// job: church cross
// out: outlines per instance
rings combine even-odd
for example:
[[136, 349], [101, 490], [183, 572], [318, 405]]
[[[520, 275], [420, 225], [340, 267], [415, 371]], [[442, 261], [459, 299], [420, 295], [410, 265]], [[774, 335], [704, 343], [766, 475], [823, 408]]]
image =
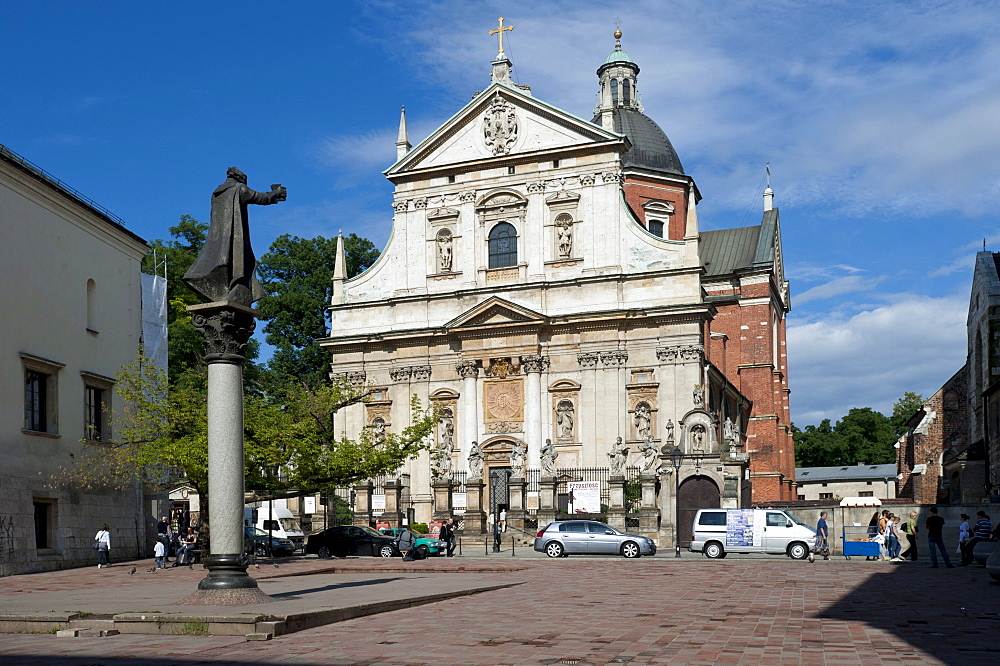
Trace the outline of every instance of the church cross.
[[504, 53], [503, 44], [503, 32], [513, 30], [514, 26], [513, 25], [503, 26], [504, 17], [499, 17], [498, 21], [499, 29], [490, 30], [488, 34], [491, 35], [498, 34], [498, 55], [502, 55]]

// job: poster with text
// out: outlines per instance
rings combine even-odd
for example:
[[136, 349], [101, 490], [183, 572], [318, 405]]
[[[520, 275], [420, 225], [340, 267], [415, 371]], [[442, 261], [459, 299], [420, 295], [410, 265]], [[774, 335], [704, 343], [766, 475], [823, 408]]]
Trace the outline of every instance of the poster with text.
[[573, 482], [568, 482], [568, 498], [569, 512], [574, 514], [601, 513], [601, 502], [600, 481], [575, 481]]
[[377, 495], [372, 494], [371, 499], [371, 510], [373, 514], [381, 514], [385, 512], [385, 494]]
[[750, 509], [739, 509], [737, 510], [727, 510], [727, 518], [726, 545], [736, 547], [746, 547], [755, 545], [754, 510]]

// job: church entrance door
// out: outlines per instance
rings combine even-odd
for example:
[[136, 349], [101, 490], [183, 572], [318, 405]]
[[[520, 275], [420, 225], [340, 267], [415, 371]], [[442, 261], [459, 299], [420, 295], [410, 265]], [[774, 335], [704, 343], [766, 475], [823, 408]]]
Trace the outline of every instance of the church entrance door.
[[678, 492], [677, 505], [678, 503], [679, 538], [682, 545], [690, 541], [694, 516], [699, 508], [717, 508], [721, 507], [719, 487], [709, 478], [702, 475], [689, 478], [681, 483]]
[[490, 512], [495, 520], [501, 510], [506, 510], [509, 506], [509, 494], [508, 481], [512, 473], [510, 467], [490, 467], [489, 478]]

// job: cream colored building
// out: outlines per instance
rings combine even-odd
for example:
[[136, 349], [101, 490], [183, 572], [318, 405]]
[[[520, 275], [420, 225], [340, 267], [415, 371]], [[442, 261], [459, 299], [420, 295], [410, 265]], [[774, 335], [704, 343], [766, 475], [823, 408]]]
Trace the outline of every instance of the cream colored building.
[[[482, 472], [485, 511], [522, 504], [508, 496], [508, 481], [524, 478], [526, 526], [538, 501], [538, 478], [549, 476], [543, 449], [550, 439], [556, 453], [554, 475], [561, 483], [599, 478], [603, 486], [602, 504], [612, 503], [606, 481], [616, 474], [612, 448], [620, 437], [628, 451], [617, 473], [636, 479], [644, 468], [650, 480], [641, 505], [656, 514], [643, 531], [671, 535], [675, 510], [673, 468], [664, 454], [679, 446], [686, 455], [679, 476], [694, 505], [738, 507], [747, 495], [749, 472], [745, 448], [751, 401], [705, 357], [716, 307], [705, 297], [696, 204], [701, 197], [664, 133], [642, 110], [636, 86], [639, 68], [618, 44], [598, 70], [599, 100], [592, 120], [584, 120], [533, 97], [529, 88], [511, 82], [511, 63], [501, 51], [493, 65], [490, 85], [415, 148], [410, 146], [404, 115], [401, 119], [397, 162], [384, 173], [394, 185], [392, 236], [376, 264], [348, 281], [340, 259], [334, 279], [331, 335], [320, 343], [332, 354], [332, 374], [374, 387], [373, 400], [347, 409], [346, 432], [355, 436], [363, 429], [398, 431], [408, 425], [411, 396], [443, 409], [432, 450], [409, 462], [396, 478], [404, 486], [399, 509], [422, 523], [451, 510], [432, 489], [434, 481], [470, 482]], [[780, 240], [772, 222], [770, 264], [760, 280], [781, 298]], [[368, 521], [367, 505], [358, 520]]]
[[124, 228], [120, 220], [0, 145], [0, 292], [0, 396], [0, 574], [56, 569], [81, 564], [97, 564], [92, 540], [104, 521], [111, 526], [112, 558], [132, 558], [145, 551], [140, 488], [125, 492], [91, 492], [50, 485], [50, 477], [70, 464], [83, 439], [107, 441], [113, 436], [103, 406], [118, 407], [114, 376], [123, 365], [133, 361], [140, 341], [141, 319], [140, 262], [147, 248], [143, 240]]

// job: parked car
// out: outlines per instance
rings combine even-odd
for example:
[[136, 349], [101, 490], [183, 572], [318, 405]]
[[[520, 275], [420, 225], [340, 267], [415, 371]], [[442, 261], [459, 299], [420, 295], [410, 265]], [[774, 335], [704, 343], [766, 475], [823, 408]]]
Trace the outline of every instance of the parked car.
[[555, 521], [537, 533], [534, 543], [534, 550], [545, 553], [550, 557], [563, 557], [573, 554], [602, 554], [621, 555], [627, 558], [637, 558], [643, 555], [651, 556], [656, 554], [656, 543], [647, 537], [623, 533], [605, 524], [596, 521], [582, 520]]
[[784, 554], [794, 559], [806, 559], [816, 536], [815, 529], [804, 524], [788, 512], [778, 509], [716, 509], [698, 509], [693, 521], [690, 548], [691, 552], [702, 552], [709, 558], [724, 558], [729, 553], [761, 553]]
[[[437, 556], [446, 551], [447, 547], [447, 542], [440, 540], [432, 536], [410, 531], [416, 536], [415, 545], [416, 549], [419, 553], [418, 558], [423, 559], [431, 555]], [[379, 530], [380, 533], [391, 537], [394, 539], [402, 532], [402, 528], [388, 528]]]
[[254, 527], [244, 527], [244, 549], [246, 553], [253, 553], [259, 556], [291, 556], [296, 550], [296, 545], [288, 539], [272, 535], [267, 532]]
[[342, 525], [332, 527], [308, 536], [305, 549], [307, 554], [315, 554], [322, 558], [355, 556], [369, 556], [392, 557], [400, 554], [394, 543], [394, 538], [380, 533], [367, 526]]

